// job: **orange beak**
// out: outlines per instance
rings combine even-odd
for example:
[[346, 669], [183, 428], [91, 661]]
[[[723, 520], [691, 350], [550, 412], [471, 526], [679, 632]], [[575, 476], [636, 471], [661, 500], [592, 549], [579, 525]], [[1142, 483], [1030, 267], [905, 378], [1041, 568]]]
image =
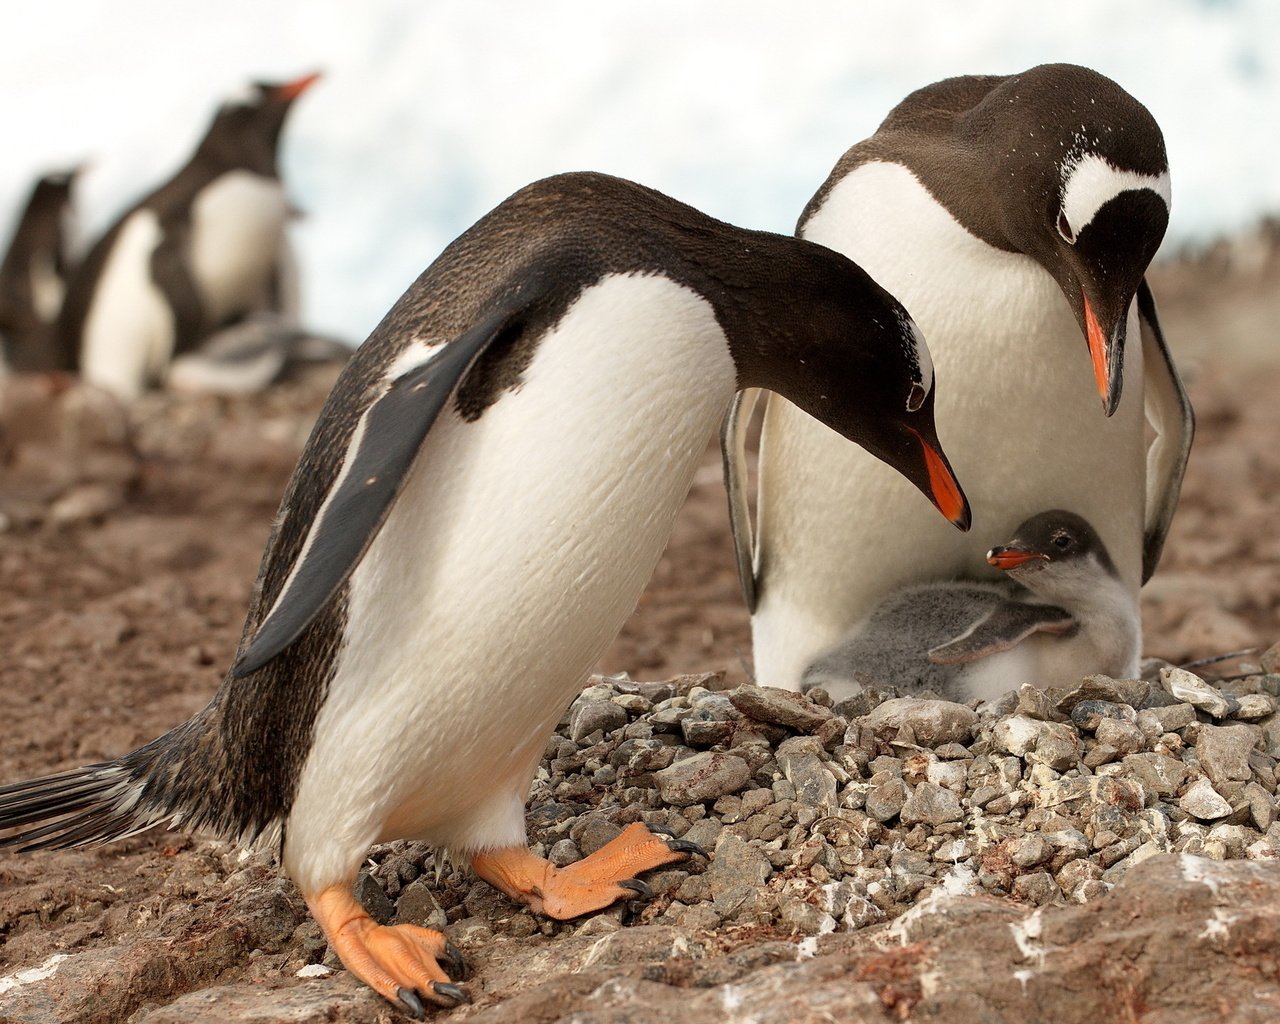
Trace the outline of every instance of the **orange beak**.
[[987, 562], [991, 565], [1002, 570], [1012, 569], [1031, 561], [1050, 561], [1049, 556], [1041, 552], [1009, 547], [997, 547], [988, 551]]
[[[1109, 336], [1100, 323], [1093, 306], [1086, 295], [1082, 291], [1086, 337], [1097, 389], [1102, 401], [1105, 415], [1109, 416], [1113, 414], [1119, 403], [1122, 382], [1120, 370], [1122, 351], [1119, 347], [1124, 335], [1119, 333], [1121, 341], [1117, 341], [1115, 336]], [[1122, 329], [1124, 321], [1122, 316], [1117, 330]]]
[[944, 517], [962, 531], [967, 531], [971, 524], [971, 512], [967, 501], [951, 469], [942, 453], [921, 434], [912, 428], [908, 428], [916, 437], [922, 446], [929, 484], [929, 497]]
[[286, 101], [291, 101], [295, 99], [305, 91], [321, 77], [321, 72], [316, 72], [279, 86], [276, 90], [276, 98]]

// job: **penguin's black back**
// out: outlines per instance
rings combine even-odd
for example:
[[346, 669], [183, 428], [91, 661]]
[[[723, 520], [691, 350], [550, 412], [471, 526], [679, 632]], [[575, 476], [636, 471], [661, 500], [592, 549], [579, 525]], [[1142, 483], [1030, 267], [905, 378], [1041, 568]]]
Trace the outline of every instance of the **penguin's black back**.
[[60, 278], [65, 278], [70, 269], [64, 218], [70, 204], [74, 172], [46, 175], [37, 181], [16, 226], [8, 249], [0, 265], [0, 335], [4, 340], [4, 360], [14, 371], [25, 372], [75, 369], [74, 353], [68, 353], [57, 343], [56, 318], [51, 322], [40, 315], [32, 285], [32, 267], [39, 261]]

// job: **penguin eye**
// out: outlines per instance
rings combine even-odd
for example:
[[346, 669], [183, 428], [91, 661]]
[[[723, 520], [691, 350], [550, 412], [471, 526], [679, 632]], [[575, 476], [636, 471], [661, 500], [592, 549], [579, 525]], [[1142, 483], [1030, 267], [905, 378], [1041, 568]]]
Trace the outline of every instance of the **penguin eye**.
[[1074, 245], [1076, 240], [1075, 234], [1066, 216], [1065, 212], [1060, 212], [1057, 221], [1057, 229], [1061, 237], [1070, 244]]
[[1053, 539], [1052, 543], [1059, 549], [1064, 550], [1070, 546], [1071, 540], [1067, 534], [1058, 534]]
[[909, 392], [906, 404], [906, 408], [908, 412], [916, 412], [923, 404], [927, 396], [927, 392], [921, 383], [913, 383]]

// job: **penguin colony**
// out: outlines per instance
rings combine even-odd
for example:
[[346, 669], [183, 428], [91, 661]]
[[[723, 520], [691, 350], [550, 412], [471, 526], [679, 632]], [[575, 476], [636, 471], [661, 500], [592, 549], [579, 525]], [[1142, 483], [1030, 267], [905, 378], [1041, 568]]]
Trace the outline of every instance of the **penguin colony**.
[[257, 390], [274, 379], [291, 359], [345, 359], [346, 350], [324, 339], [311, 339], [296, 323], [297, 281], [285, 228], [292, 214], [279, 173], [278, 150], [281, 132], [293, 104], [320, 76], [312, 74], [284, 84], [258, 83], [221, 106], [191, 157], [176, 173], [121, 214], [70, 275], [64, 229], [72, 175], [49, 176], [38, 183], [0, 271], [0, 337], [5, 338], [4, 361], [14, 371], [79, 371], [85, 381], [127, 400], [160, 383], [181, 389], [230, 393]]
[[[950, 79], [908, 96], [872, 138], [850, 150], [803, 214], [798, 239], [733, 228], [635, 183], [592, 173], [559, 175], [521, 189], [457, 239], [404, 294], [341, 373], [288, 484], [263, 559], [235, 662], [208, 707], [164, 736], [116, 760], [0, 788], [0, 842], [29, 850], [111, 841], [163, 823], [273, 847], [346, 967], [412, 1016], [461, 1001], [458, 954], [438, 931], [375, 925], [351, 894], [353, 878], [371, 843], [409, 837], [452, 852], [508, 896], [554, 918], [571, 918], [647, 890], [636, 874], [702, 851], [635, 825], [586, 860], [558, 869], [526, 849], [523, 806], [547, 736], [635, 605], [660, 555], [705, 443], [720, 421], [740, 573], [753, 617], [759, 683], [856, 686], [877, 671], [919, 672], [920, 684], [979, 697], [1036, 667], [1128, 670], [1137, 659], [1137, 588], [1156, 567], [1191, 441], [1191, 415], [1142, 277], [1168, 223], [1169, 177], [1159, 130], [1145, 109], [1112, 82], [1085, 69], [1054, 64], [1014, 76]], [[286, 110], [309, 80], [262, 89], [255, 102], [221, 112], [189, 166], [123, 216], [89, 254], [62, 307], [56, 336], [88, 379], [127, 397], [165, 380], [176, 356], [281, 300], [285, 206], [274, 151]], [[747, 514], [744, 432], [757, 388], [767, 390], [757, 530]], [[259, 124], [255, 153], [230, 155], [223, 115]], [[973, 512], [937, 437], [934, 409], [974, 497]], [[850, 256], [918, 309], [925, 331]], [[876, 639], [887, 625], [913, 638], [897, 653]], [[981, 581], [988, 561], [1023, 587]], [[934, 529], [916, 489], [953, 525]], [[1159, 436], [1145, 451], [1144, 412]]]

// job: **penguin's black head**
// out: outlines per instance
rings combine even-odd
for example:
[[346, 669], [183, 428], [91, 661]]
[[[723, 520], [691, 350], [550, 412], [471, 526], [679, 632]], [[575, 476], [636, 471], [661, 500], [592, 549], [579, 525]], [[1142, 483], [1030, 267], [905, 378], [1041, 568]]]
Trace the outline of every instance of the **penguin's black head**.
[[1045, 572], [1061, 574], [1063, 570], [1094, 563], [1109, 575], [1116, 576], [1116, 571], [1104, 543], [1084, 517], [1065, 510], [1052, 510], [1037, 514], [1018, 526], [1012, 539], [1006, 544], [990, 549], [987, 558], [989, 564], [1009, 572], [1021, 582], [1028, 582], [1037, 574]]
[[1120, 399], [1127, 312], [1168, 225], [1170, 197], [1169, 170], [1162, 133], [1148, 110], [1111, 80], [1087, 68], [1058, 64], [1040, 66], [1003, 80], [966, 119], [965, 129], [993, 163], [987, 188], [998, 188], [1008, 199], [1000, 205], [1001, 230], [1012, 247], [1036, 259], [1055, 279], [1075, 314], [1088, 347], [1096, 383], [1106, 415], [1114, 413]]
[[274, 176], [276, 172], [277, 145], [285, 120], [294, 101], [321, 76], [314, 73], [286, 83], [255, 83], [241, 95], [231, 98], [221, 105], [198, 151], [198, 155], [226, 166], [241, 167], [266, 176]]
[[751, 344], [734, 346], [741, 387], [759, 386], [772, 390], [897, 470], [926, 495], [947, 519], [964, 531], [970, 527], [970, 508], [937, 438], [934, 416], [933, 366], [925, 340], [906, 310], [852, 261], [825, 247], [798, 239], [788, 239], [789, 252], [779, 254], [770, 264], [780, 275], [779, 305], [794, 316], [757, 316]]

